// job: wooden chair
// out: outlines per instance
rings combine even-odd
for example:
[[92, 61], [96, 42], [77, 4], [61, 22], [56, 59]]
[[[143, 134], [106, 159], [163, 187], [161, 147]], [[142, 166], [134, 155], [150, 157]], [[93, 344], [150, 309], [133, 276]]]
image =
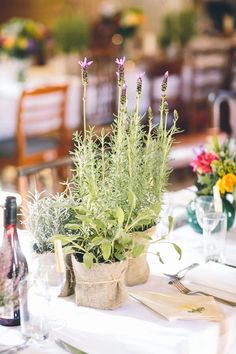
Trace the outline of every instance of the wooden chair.
[[224, 131], [230, 137], [236, 139], [236, 94], [231, 91], [222, 91], [217, 94], [212, 104], [212, 129], [217, 133]]
[[70, 136], [66, 128], [65, 119], [65, 113], [68, 85], [61, 85], [59, 86], [52, 86], [23, 91], [19, 101], [16, 131], [15, 137], [4, 141], [0, 141], [0, 168], [7, 165], [22, 166], [45, 162], [56, 158], [60, 156], [64, 156], [68, 153]]
[[190, 84], [189, 91], [190, 95], [189, 100], [189, 104], [185, 106], [188, 110], [189, 131], [194, 132], [205, 130], [206, 128], [210, 127], [210, 107], [208, 99], [212, 95], [216, 94], [221, 89], [225, 89], [227, 85], [230, 57], [230, 44], [226, 39], [220, 38], [211, 39], [202, 37], [202, 40], [197, 40], [192, 42], [187, 49], [186, 62], [190, 70]]
[[66, 187], [61, 183], [70, 179], [72, 174], [71, 170], [73, 165], [73, 163], [70, 157], [59, 158], [59, 159], [48, 162], [27, 167], [17, 167], [18, 181], [18, 190], [22, 198], [22, 204], [25, 205], [29, 192], [33, 192], [36, 190], [39, 192], [45, 192], [45, 194], [54, 194], [58, 192], [62, 192]]

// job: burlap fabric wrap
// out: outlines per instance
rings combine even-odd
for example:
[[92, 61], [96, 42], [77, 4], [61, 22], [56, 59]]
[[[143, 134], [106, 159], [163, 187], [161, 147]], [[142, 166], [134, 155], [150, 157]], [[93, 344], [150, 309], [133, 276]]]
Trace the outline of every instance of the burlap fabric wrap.
[[118, 262], [107, 264], [96, 264], [90, 269], [84, 266], [84, 264], [77, 261], [73, 255], [72, 258], [72, 263], [75, 276], [75, 296], [76, 304], [83, 306], [104, 309], [114, 309], [120, 307], [127, 301], [128, 293], [125, 284], [125, 274], [127, 267], [127, 261]]
[[[125, 281], [127, 286], [132, 286], [142, 284], [146, 282], [147, 282], [150, 272], [149, 265], [147, 261], [147, 252], [149, 245], [149, 241], [141, 236], [139, 231], [139, 233], [137, 234], [133, 233], [133, 237], [136, 237], [136, 242], [139, 243], [144, 244], [145, 248], [144, 247], [144, 252], [139, 256], [135, 258], [131, 257], [128, 260], [128, 267], [126, 272]], [[156, 227], [154, 226], [142, 233], [151, 237], [154, 233]]]
[[[65, 297], [73, 294], [74, 292], [74, 288], [75, 284], [74, 275], [72, 267], [71, 255], [66, 255], [65, 257], [66, 273], [66, 277], [65, 282], [61, 289], [61, 291], [59, 295], [61, 297]], [[52, 262], [54, 262], [55, 257], [55, 253], [46, 253], [44, 254], [37, 254], [37, 258], [40, 264], [42, 264], [46, 266], [52, 264]]]

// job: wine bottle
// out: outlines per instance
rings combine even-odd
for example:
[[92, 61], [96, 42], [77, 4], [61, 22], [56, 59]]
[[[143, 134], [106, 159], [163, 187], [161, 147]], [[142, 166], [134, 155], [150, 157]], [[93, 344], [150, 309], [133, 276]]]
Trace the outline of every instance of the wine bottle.
[[9, 326], [15, 326], [20, 325], [19, 289], [19, 282], [28, 274], [28, 267], [26, 259], [22, 252], [18, 237], [16, 223], [17, 225], [17, 209], [16, 198], [12, 196], [6, 198], [4, 213], [4, 232], [1, 249], [0, 250], [0, 325]]

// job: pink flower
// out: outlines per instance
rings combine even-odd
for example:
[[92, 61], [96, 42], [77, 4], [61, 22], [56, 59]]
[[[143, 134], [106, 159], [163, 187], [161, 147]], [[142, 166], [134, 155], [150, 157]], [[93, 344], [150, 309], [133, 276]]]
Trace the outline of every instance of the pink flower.
[[219, 156], [218, 158], [217, 154], [210, 152], [204, 152], [204, 151], [202, 152], [194, 158], [191, 164], [192, 167], [194, 172], [203, 173], [211, 173], [212, 171], [211, 163], [214, 161], [219, 159]]

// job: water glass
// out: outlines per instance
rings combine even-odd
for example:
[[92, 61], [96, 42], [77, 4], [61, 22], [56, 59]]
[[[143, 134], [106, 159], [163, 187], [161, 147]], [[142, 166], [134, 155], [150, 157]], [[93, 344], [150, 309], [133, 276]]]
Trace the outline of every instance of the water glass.
[[227, 225], [227, 218], [225, 213], [211, 212], [213, 213], [208, 213], [204, 215], [203, 220], [203, 227], [204, 249], [204, 253], [205, 261], [209, 261], [222, 262], [224, 261], [224, 256], [225, 244]]
[[196, 200], [196, 215], [198, 223], [201, 227], [202, 229], [203, 227], [203, 218], [206, 213], [214, 212], [215, 211], [214, 206], [214, 200], [213, 196], [198, 196]]
[[26, 339], [30, 339], [38, 343], [42, 342], [49, 337], [49, 325], [47, 313], [49, 308], [48, 304], [49, 304], [48, 300], [39, 290], [34, 281], [32, 281], [25, 279], [20, 282], [19, 287], [20, 304], [21, 324], [21, 330], [22, 334]]

